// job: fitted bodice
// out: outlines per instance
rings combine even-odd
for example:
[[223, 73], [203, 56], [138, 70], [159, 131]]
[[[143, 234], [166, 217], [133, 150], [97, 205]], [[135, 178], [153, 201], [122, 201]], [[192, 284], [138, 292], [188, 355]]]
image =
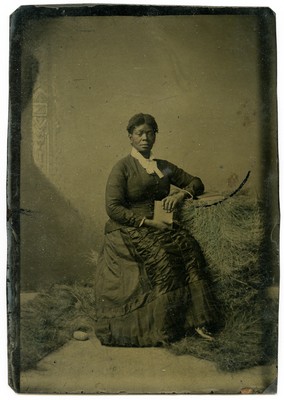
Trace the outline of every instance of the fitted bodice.
[[119, 224], [138, 227], [143, 217], [149, 218], [153, 218], [154, 201], [163, 199], [169, 194], [171, 184], [180, 188], [184, 188], [194, 196], [203, 192], [204, 187], [200, 179], [190, 175], [176, 166], [164, 160], [157, 160], [157, 166], [164, 176], [160, 179], [156, 173], [148, 174], [137, 159], [129, 155], [117, 163], [110, 174], [107, 184], [106, 191], [106, 208], [109, 218], [117, 224], [108, 223], [108, 226], [112, 225], [117, 227]]

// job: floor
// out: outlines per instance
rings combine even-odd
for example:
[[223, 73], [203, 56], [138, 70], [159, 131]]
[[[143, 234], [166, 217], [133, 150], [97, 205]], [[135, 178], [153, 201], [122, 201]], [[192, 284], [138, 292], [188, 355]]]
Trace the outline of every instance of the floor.
[[272, 384], [277, 375], [277, 365], [255, 367], [234, 373], [226, 373], [218, 371], [212, 362], [198, 359], [188, 355], [176, 356], [162, 348], [114, 348], [102, 346], [93, 333], [86, 341], [71, 340], [60, 349], [50, 354], [38, 363], [36, 369], [26, 371], [21, 374], [21, 393], [120, 393], [124, 392], [131, 393], [188, 393], [201, 394], [240, 393], [242, 389], [249, 388], [255, 393], [261, 393]]
[[[95, 393], [113, 394], [118, 393], [130, 393], [134, 394], [147, 393], [166, 393], [217, 394], [229, 394], [245, 392], [252, 393], [261, 393], [272, 385], [277, 375], [277, 365], [259, 366], [233, 373], [227, 373], [217, 370], [214, 363], [196, 358], [189, 355], [177, 356], [162, 348], [117, 348], [102, 346], [96, 337], [94, 333], [89, 333], [89, 339], [84, 341], [72, 339], [59, 349], [38, 362], [36, 369], [27, 370], [21, 374], [20, 387], [21, 393], [47, 394], [56, 393], [66, 394]], [[21, 295], [21, 303], [32, 298], [37, 294], [29, 293]]]

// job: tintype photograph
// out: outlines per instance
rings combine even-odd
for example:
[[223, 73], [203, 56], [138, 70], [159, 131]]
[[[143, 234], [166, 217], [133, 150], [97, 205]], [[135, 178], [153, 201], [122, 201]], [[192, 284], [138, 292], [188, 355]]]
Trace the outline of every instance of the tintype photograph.
[[21, 6], [10, 16], [10, 93], [8, 147], [8, 338], [9, 384], [17, 393], [56, 394], [238, 394], [277, 393], [277, 365], [279, 274], [279, 232], [275, 13], [268, 8], [101, 5], [79, 5]]

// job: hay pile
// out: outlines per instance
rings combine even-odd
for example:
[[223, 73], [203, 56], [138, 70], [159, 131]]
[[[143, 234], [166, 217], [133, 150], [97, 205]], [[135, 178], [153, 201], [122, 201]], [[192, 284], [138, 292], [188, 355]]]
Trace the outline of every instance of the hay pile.
[[272, 301], [265, 294], [265, 275], [261, 262], [261, 253], [264, 237], [263, 220], [258, 202], [246, 196], [237, 195], [219, 204], [207, 207], [203, 206], [201, 201], [195, 202], [187, 201], [180, 213], [180, 218], [184, 225], [200, 244], [210, 271], [216, 298], [219, 306], [222, 311], [223, 319], [219, 321], [218, 331], [213, 342], [200, 339], [195, 335], [187, 337], [180, 342], [173, 344], [170, 348], [176, 355], [189, 354], [215, 362], [220, 369], [230, 371], [246, 368], [266, 363], [276, 358], [277, 344], [277, 328], [278, 308], [277, 301]]
[[181, 217], [184, 225], [189, 232], [193, 235], [200, 245], [208, 265], [212, 278], [214, 282], [219, 282], [226, 290], [219, 291], [218, 296], [218, 300], [230, 307], [232, 310], [239, 306], [243, 306], [245, 301], [249, 304], [263, 284], [263, 274], [260, 262], [261, 255], [260, 253], [261, 247], [264, 237], [263, 220], [258, 202], [255, 199], [239, 195], [231, 198], [219, 204], [210, 206], [203, 206], [202, 201], [195, 202], [187, 201], [184, 206], [181, 212]]
[[82, 285], [78, 283], [69, 284], [55, 285], [49, 290], [39, 293], [34, 299], [27, 302], [21, 307], [21, 370], [35, 367], [37, 362], [49, 353], [66, 343], [72, 336], [74, 332], [80, 330], [86, 332], [93, 331], [96, 319], [95, 312], [95, 296], [93, 284], [87, 285]]

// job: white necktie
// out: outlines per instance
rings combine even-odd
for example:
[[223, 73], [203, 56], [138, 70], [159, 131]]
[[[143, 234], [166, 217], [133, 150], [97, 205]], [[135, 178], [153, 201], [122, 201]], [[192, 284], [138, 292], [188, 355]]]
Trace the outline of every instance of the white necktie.
[[157, 163], [154, 158], [152, 152], [150, 152], [150, 156], [149, 159], [145, 159], [142, 155], [143, 154], [139, 153], [133, 146], [131, 153], [132, 156], [137, 159], [148, 174], [152, 174], [156, 173], [159, 177], [159, 178], [163, 178], [164, 176], [162, 172], [158, 169], [157, 164]]

